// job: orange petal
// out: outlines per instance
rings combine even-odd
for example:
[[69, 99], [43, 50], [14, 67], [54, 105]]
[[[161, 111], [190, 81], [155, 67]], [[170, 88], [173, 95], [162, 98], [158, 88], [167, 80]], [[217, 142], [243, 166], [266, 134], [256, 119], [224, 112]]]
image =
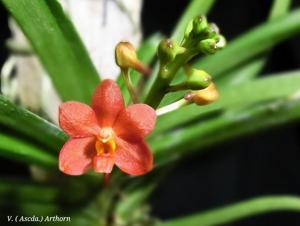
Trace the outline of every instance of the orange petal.
[[117, 84], [112, 80], [106, 79], [108, 80], [103, 80], [100, 85], [98, 85], [94, 93], [92, 100], [92, 106], [102, 127], [109, 127], [113, 125], [119, 112], [124, 108], [124, 103], [122, 95], [120, 90]]
[[101, 173], [111, 173], [112, 170], [115, 162], [114, 155], [108, 154], [104, 154], [102, 155], [98, 155], [93, 158], [93, 167], [96, 172]]
[[153, 130], [155, 125], [156, 119], [156, 114], [154, 109], [149, 106], [145, 104], [135, 104], [131, 105], [122, 111], [118, 117], [116, 122], [114, 126], [114, 130], [118, 136], [123, 138], [127, 140], [139, 140], [143, 138]]
[[135, 143], [128, 142], [122, 139], [118, 138], [117, 141], [117, 147], [115, 155], [115, 164], [123, 171], [128, 174], [133, 175], [141, 175], [146, 173], [150, 171], [153, 167], [153, 156], [147, 145], [144, 141], [134, 142]]
[[84, 173], [89, 170], [92, 166], [92, 159], [96, 152], [94, 146], [95, 142], [95, 138], [91, 137], [86, 137], [88, 138], [73, 138], [66, 142], [62, 148], [59, 154], [59, 169], [63, 172], [70, 175], [80, 175]]
[[71, 102], [66, 102], [60, 105], [59, 110], [59, 123], [61, 128], [68, 134], [73, 137], [83, 137], [90, 136], [98, 134], [99, 130], [98, 122], [95, 113], [92, 108], [87, 105], [77, 102], [69, 101]]

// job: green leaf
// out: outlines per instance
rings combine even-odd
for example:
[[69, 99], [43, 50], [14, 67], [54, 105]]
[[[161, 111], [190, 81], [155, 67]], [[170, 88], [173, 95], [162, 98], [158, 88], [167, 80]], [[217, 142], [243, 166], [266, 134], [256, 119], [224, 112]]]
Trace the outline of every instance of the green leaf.
[[19, 203], [24, 203], [28, 202], [35, 203], [55, 203], [64, 205], [77, 203], [82, 200], [87, 199], [87, 194], [90, 193], [83, 189], [83, 186], [78, 186], [78, 184], [72, 183], [68, 183], [71, 178], [62, 178], [64, 179], [64, 183], [47, 184], [43, 184], [35, 182], [28, 180], [24, 180], [8, 178], [0, 178], [0, 203], [4, 204], [7, 203], [7, 204], [11, 202], [12, 196], [14, 202]]
[[214, 103], [204, 106], [191, 105], [162, 116], [158, 118], [157, 124], [155, 130], [151, 136], [153, 135], [181, 125], [196, 119], [209, 113], [235, 106], [252, 104], [259, 101], [265, 101], [286, 96], [300, 90], [300, 74], [299, 70], [294, 72], [281, 73], [274, 75], [272, 75], [261, 78], [238, 85], [223, 87], [219, 90], [220, 95], [220, 99]]
[[57, 168], [57, 159], [46, 151], [28, 142], [23, 140], [19, 137], [11, 135], [6, 134], [5, 135], [3, 129], [0, 133], [0, 156], [2, 156], [10, 159], [29, 164], [33, 164], [44, 167], [49, 168]]
[[180, 42], [183, 37], [184, 33], [185, 30], [187, 25], [190, 20], [197, 16], [204, 15], [209, 11], [215, 2], [215, 0], [191, 0], [189, 4], [182, 15], [181, 16], [176, 25], [172, 34], [172, 39], [173, 39], [178, 42]]
[[15, 105], [6, 99], [4, 96], [0, 95], [0, 125], [4, 125], [6, 127], [17, 132], [18, 132], [43, 145], [48, 149], [56, 153], [66, 140], [67, 136], [57, 127], [53, 124], [29, 111]]
[[[48, 203], [42, 203], [44, 204], [38, 203], [26, 202], [18, 203], [14, 202], [6, 203], [1, 203], [0, 201], [0, 208], [1, 212], [0, 216], [4, 218], [2, 219], [7, 219], [7, 216], [21, 216], [19, 215], [28, 216], [53, 216], [57, 215], [60, 216], [61, 212], [61, 207], [56, 204]], [[35, 223], [34, 225], [45, 225], [44, 223], [40, 224]], [[18, 225], [13, 223], [12, 223], [11, 225]]]
[[300, 198], [296, 196], [266, 196], [264, 197], [255, 198], [238, 203], [205, 212], [171, 220], [156, 224], [155, 226], [205, 226], [224, 225], [248, 217], [271, 212], [281, 212], [285, 211], [294, 212], [300, 212]]
[[206, 120], [200, 120], [191, 124], [171, 132], [163, 134], [165, 135], [149, 141], [155, 154], [156, 163], [159, 164], [175, 160], [182, 156], [196, 151], [200, 152], [206, 150], [206, 148], [231, 139], [238, 139], [238, 137], [246, 135], [271, 127], [280, 125], [300, 119], [300, 104], [299, 91], [281, 98], [247, 106], [233, 108], [219, 113]]
[[143, 215], [143, 205], [148, 197], [153, 191], [157, 186], [161, 180], [165, 177], [167, 173], [171, 170], [166, 167], [163, 172], [161, 169], [157, 168], [154, 170], [145, 177], [135, 178], [131, 178], [126, 187], [122, 189], [121, 194], [122, 194], [116, 205], [114, 213], [118, 220], [122, 222], [128, 222], [132, 218], [136, 217], [138, 215]]
[[215, 78], [232, 69], [252, 58], [268, 50], [279, 42], [284, 40], [294, 35], [300, 31], [300, 9], [296, 9], [287, 15], [283, 17], [271, 21], [263, 24], [255, 28], [241, 36], [236, 39], [228, 44], [225, 49], [212, 56], [208, 56], [203, 58], [193, 65], [198, 68], [202, 68], [211, 74]]
[[218, 87], [233, 85], [237, 85], [246, 82], [253, 80], [261, 71], [265, 64], [267, 60], [267, 56], [263, 56], [263, 57], [256, 59], [250, 61], [230, 71], [225, 73], [221, 76], [216, 79], [216, 83]]
[[18, 180], [1, 178], [0, 181], [0, 203], [7, 203], [11, 202], [11, 200], [12, 196], [14, 198], [14, 202], [23, 202], [46, 203], [58, 201], [58, 197], [60, 193], [59, 189], [53, 186], [45, 185], [40, 184], [30, 183], [30, 181], [22, 181]]
[[42, 63], [49, 74], [59, 94], [63, 101], [70, 100], [74, 100], [89, 103], [93, 92], [96, 86], [100, 81], [96, 71], [75, 29], [69, 19], [67, 18], [57, 0], [45, 0], [41, 1], [35, 0], [1, 0], [1, 1], [20, 26], [26, 36], [39, 57]]

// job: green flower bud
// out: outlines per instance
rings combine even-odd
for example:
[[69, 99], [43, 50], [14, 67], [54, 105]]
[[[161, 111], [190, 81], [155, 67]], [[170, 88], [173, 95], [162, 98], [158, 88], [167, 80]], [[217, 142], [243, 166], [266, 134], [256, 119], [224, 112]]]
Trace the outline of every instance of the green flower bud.
[[174, 41], [170, 39], [165, 39], [160, 42], [158, 49], [158, 56], [159, 60], [164, 64], [173, 61], [176, 56], [177, 55], [183, 53], [186, 49], [180, 46]]
[[202, 53], [207, 54], [213, 54], [217, 51], [218, 47], [217, 49], [217, 44], [215, 40], [213, 39], [206, 39], [201, 41], [200, 41], [198, 45], [198, 48]]
[[187, 77], [186, 83], [187, 87], [192, 90], [198, 90], [203, 89], [209, 86], [211, 82], [211, 76], [206, 72], [202, 70], [192, 69], [194, 68], [188, 68], [190, 69], [185, 70], [187, 74], [188, 79]]
[[185, 30], [184, 34], [184, 38], [187, 39], [188, 38], [190, 34], [193, 29], [193, 20], [190, 20]]
[[197, 16], [199, 17], [195, 17], [193, 21], [193, 29], [192, 29], [195, 34], [197, 35], [201, 34], [206, 31], [207, 27], [208, 27], [208, 23], [206, 17], [204, 16]]
[[219, 30], [218, 26], [214, 23], [210, 23], [205, 30], [201, 36], [201, 39], [214, 39], [217, 43], [219, 40]]

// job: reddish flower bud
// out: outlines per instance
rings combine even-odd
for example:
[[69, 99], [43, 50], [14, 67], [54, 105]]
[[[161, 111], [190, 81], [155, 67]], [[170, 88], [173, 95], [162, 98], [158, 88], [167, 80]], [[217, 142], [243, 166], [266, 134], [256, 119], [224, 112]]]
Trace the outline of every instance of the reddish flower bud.
[[207, 88], [200, 90], [196, 91], [192, 91], [185, 96], [185, 99], [189, 101], [198, 105], [206, 105], [211, 103], [217, 100], [219, 96], [216, 86], [215, 87], [214, 83], [211, 83]]

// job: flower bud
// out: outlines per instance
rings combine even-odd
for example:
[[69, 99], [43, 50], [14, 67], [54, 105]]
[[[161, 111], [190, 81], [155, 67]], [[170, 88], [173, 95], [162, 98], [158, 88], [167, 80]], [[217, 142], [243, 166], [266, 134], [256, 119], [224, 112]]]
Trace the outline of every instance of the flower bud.
[[128, 42], [119, 42], [116, 47], [115, 50], [115, 57], [116, 63], [122, 70], [132, 68], [136, 70], [145, 75], [149, 75], [150, 73], [150, 68], [146, 65], [145, 65], [139, 60], [137, 56], [136, 51], [132, 44]]
[[193, 29], [193, 20], [190, 20], [185, 30], [184, 34], [184, 38], [187, 39], [188, 38], [190, 34]]
[[219, 40], [216, 45], [218, 49], [223, 49], [226, 45], [226, 40], [224, 36], [220, 35], [219, 36]]
[[183, 53], [186, 49], [180, 46], [174, 41], [170, 39], [165, 39], [161, 41], [158, 48], [158, 57], [160, 61], [164, 64], [173, 61], [176, 56], [177, 55]]
[[211, 103], [217, 100], [219, 96], [216, 86], [215, 87], [214, 83], [211, 83], [207, 88], [200, 90], [196, 91], [192, 91], [185, 96], [185, 99], [189, 101], [198, 105], [206, 105]]
[[220, 31], [218, 27], [215, 23], [210, 23], [205, 29], [200, 36], [201, 41], [202, 40], [209, 39], [213, 39], [217, 42], [219, 41], [219, 37]]
[[192, 68], [185, 68], [185, 73], [186, 71], [187, 77], [186, 84], [189, 89], [194, 90], [198, 90], [206, 88], [210, 85], [211, 81], [211, 76], [206, 72], [205, 71]]
[[201, 34], [206, 31], [207, 27], [208, 27], [208, 23], [206, 17], [204, 16], [198, 16], [194, 18], [193, 23], [193, 29], [192, 29], [193, 31], [196, 35]]
[[218, 47], [217, 49], [217, 44], [215, 40], [213, 39], [206, 39], [201, 41], [200, 41], [198, 45], [199, 50], [203, 53], [206, 54], [213, 54], [217, 51]]

